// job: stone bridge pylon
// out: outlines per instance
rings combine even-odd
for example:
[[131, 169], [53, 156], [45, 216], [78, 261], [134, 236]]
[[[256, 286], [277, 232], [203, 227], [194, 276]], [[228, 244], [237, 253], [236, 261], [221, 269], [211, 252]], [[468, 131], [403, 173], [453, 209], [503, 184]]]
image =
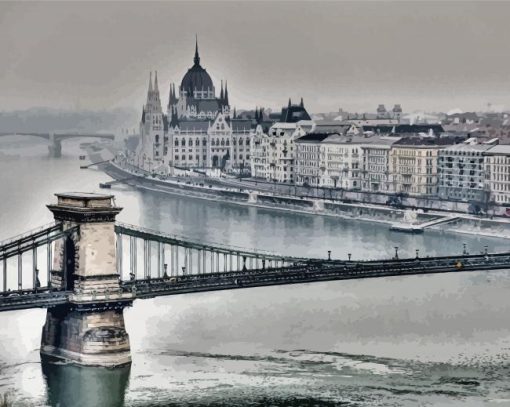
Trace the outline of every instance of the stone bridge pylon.
[[41, 356], [45, 358], [68, 360], [82, 365], [115, 366], [131, 363], [129, 338], [124, 323], [123, 308], [132, 304], [132, 293], [122, 292], [117, 265], [117, 258], [115, 224], [115, 217], [122, 209], [114, 205], [113, 196], [86, 193], [57, 194], [58, 204], [47, 206], [53, 213], [56, 221], [62, 222], [64, 231], [68, 232], [65, 240], [58, 241], [54, 250], [54, 258], [51, 274], [51, 285], [53, 289], [60, 289], [70, 292], [68, 303], [48, 309], [46, 320], [42, 333]]

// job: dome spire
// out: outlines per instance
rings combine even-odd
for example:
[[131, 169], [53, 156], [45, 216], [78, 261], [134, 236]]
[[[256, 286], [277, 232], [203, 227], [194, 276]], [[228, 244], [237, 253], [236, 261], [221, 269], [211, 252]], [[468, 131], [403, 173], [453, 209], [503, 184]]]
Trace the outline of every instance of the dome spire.
[[196, 65], [200, 65], [200, 59], [198, 49], [198, 37], [196, 33], [196, 46], [194, 60], [194, 64]]

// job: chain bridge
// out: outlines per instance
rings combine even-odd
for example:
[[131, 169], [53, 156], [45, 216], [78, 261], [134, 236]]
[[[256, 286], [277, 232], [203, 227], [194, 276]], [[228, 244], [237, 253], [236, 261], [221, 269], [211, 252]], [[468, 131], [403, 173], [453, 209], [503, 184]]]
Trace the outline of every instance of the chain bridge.
[[10, 311], [37, 307], [49, 309], [43, 330], [41, 356], [68, 360], [79, 364], [109, 366], [130, 363], [129, 340], [124, 324], [123, 309], [135, 300], [160, 296], [265, 286], [351, 279], [504, 269], [510, 269], [510, 253], [484, 253], [472, 255], [465, 252], [457, 256], [429, 257], [398, 258], [398, 254], [387, 260], [333, 260], [329, 251], [324, 258], [292, 257], [259, 250], [199, 242], [115, 221], [115, 217], [121, 210], [115, 203], [113, 195], [78, 193], [57, 194], [58, 203], [47, 207], [54, 213], [55, 222], [0, 243], [0, 260], [2, 267], [0, 282], [0, 311]]

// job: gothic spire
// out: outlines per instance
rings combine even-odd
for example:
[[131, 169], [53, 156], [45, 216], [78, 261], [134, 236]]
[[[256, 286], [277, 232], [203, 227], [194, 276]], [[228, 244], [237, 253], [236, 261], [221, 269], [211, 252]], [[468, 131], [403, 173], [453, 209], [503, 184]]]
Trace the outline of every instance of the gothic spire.
[[154, 91], [159, 93], [158, 85], [157, 72], [156, 70], [155, 72], [155, 78], [154, 87]]
[[233, 117], [235, 120], [237, 117], [236, 109], [234, 106]]
[[304, 105], [303, 98], [301, 97], [300, 107], [302, 107], [303, 109]]
[[291, 106], [291, 98], [289, 98], [288, 104], [288, 108], [292, 107]]
[[223, 103], [224, 95], [223, 84], [223, 80], [221, 80], [221, 88], [220, 95], [220, 99]]
[[225, 104], [228, 105], [229, 105], [228, 94], [227, 81], [225, 81], [225, 90], [224, 94]]
[[200, 59], [198, 49], [198, 38], [196, 34], [196, 46], [194, 60], [194, 64], [196, 65], [200, 65]]
[[148, 91], [149, 93], [152, 92], [153, 88], [152, 90], [152, 72], [150, 72], [150, 76], [149, 83]]

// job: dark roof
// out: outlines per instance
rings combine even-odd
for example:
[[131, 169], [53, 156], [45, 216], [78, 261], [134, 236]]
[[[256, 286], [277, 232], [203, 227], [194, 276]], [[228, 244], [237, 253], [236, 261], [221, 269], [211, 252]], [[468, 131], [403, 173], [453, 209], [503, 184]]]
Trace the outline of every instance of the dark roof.
[[310, 142], [317, 141], [321, 142], [322, 141], [328, 137], [334, 134], [339, 134], [337, 133], [309, 133], [303, 136], [302, 136], [295, 140], [295, 142]]
[[428, 146], [439, 146], [452, 145], [457, 144], [464, 141], [466, 139], [462, 137], [423, 137], [415, 136], [413, 137], [409, 137], [403, 138], [396, 142], [393, 146], [403, 146], [412, 145], [421, 146], [419, 145]]
[[390, 133], [396, 134], [411, 133], [429, 133], [431, 129], [435, 135], [439, 135], [445, 132], [444, 128], [439, 124], [419, 124], [415, 125], [409, 124], [383, 124], [379, 125], [363, 125], [362, 128], [363, 131], [372, 131], [375, 133], [391, 134]]
[[235, 134], [236, 132], [249, 131], [252, 127], [252, 120], [248, 119], [232, 119], [230, 123], [231, 125], [232, 130]]
[[302, 120], [311, 120], [310, 116], [304, 107], [300, 105], [291, 105], [283, 109], [280, 116], [280, 122], [295, 123]]
[[207, 132], [207, 131], [209, 127], [209, 121], [207, 120], [188, 120], [184, 121], [180, 120], [179, 125], [180, 130], [197, 131]]
[[187, 98], [186, 101], [187, 101], [187, 105], [196, 107], [197, 113], [204, 112], [213, 111], [211, 112], [216, 112], [220, 110], [220, 101], [217, 99], [201, 99]]

